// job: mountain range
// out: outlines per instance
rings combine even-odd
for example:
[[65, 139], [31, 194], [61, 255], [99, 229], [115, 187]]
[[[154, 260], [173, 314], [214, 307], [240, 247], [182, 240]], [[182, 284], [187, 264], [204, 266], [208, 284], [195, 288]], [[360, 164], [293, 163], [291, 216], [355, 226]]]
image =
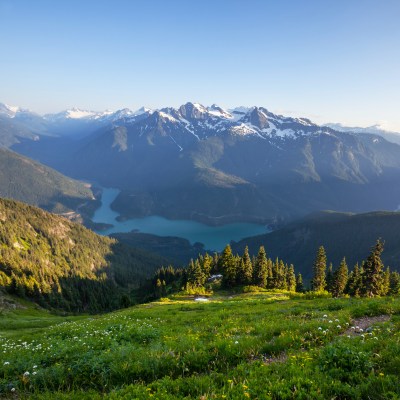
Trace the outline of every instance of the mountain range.
[[[345, 131], [315, 124], [307, 118], [293, 118], [275, 114], [262, 107], [242, 107], [226, 110], [214, 105], [207, 107], [197, 103], [187, 103], [177, 108], [169, 107], [157, 110], [143, 108], [135, 112], [126, 109], [117, 111], [99, 113], [74, 109], [56, 114], [41, 116], [7, 106], [0, 107], [3, 122], [8, 123], [8, 144], [14, 150], [49, 165], [67, 175], [96, 182], [103, 186], [119, 188], [121, 192], [112, 205], [124, 218], [152, 215], [160, 215], [173, 219], [192, 219], [216, 225], [236, 221], [271, 223], [292, 220], [317, 210], [329, 209], [341, 211], [363, 212], [377, 209], [396, 210], [400, 202], [400, 146], [374, 133]], [[34, 137], [19, 132], [12, 124], [28, 130]]]

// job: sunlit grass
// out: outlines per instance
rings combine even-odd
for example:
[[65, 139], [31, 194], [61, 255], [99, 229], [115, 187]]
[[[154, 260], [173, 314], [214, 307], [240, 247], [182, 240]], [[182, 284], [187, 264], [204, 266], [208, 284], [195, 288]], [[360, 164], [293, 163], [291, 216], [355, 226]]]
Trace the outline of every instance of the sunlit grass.
[[[198, 399], [289, 398], [365, 398], [364, 394], [372, 391], [377, 399], [400, 396], [400, 299], [289, 299], [287, 293], [265, 292], [239, 295], [216, 294], [206, 302], [198, 303], [188, 296], [180, 296], [96, 317], [71, 317], [67, 320], [40, 310], [28, 309], [17, 311], [6, 316], [9, 325], [0, 321], [0, 393], [7, 395], [18, 393], [35, 398], [80, 398], [175, 399], [194, 398]], [[353, 317], [391, 314], [390, 321], [379, 324], [374, 330], [347, 337], [347, 330], [351, 328]]]

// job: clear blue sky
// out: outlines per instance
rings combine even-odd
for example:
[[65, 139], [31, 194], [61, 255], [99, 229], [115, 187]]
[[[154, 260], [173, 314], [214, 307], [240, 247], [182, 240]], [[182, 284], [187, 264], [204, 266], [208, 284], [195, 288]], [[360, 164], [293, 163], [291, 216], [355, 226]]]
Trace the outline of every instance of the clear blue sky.
[[0, 0], [0, 102], [26, 107], [41, 113], [58, 111], [74, 106], [93, 110], [148, 107], [177, 106], [187, 101], [195, 101], [208, 105], [216, 103], [224, 107], [262, 105], [273, 111], [291, 115], [306, 116], [318, 122], [341, 122], [349, 124], [368, 125], [385, 121], [388, 128], [400, 130], [400, 0], [192, 0]]

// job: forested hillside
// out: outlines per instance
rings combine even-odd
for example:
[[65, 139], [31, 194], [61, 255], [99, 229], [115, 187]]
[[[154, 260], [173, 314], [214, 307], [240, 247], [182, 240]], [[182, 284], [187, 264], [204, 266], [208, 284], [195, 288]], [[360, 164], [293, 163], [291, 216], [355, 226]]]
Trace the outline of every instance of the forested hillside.
[[326, 250], [328, 262], [332, 262], [335, 267], [339, 265], [343, 257], [346, 257], [347, 262], [351, 267], [366, 257], [377, 238], [381, 238], [385, 243], [385, 250], [381, 257], [385, 264], [395, 270], [400, 270], [400, 212], [376, 212], [361, 214], [326, 212], [311, 214], [310, 216], [267, 234], [244, 239], [232, 245], [232, 251], [242, 253], [247, 245], [251, 254], [256, 254], [260, 246], [264, 245], [268, 255], [274, 259], [277, 257], [285, 259], [287, 263], [292, 263], [296, 266], [296, 270], [302, 273], [304, 278], [311, 278], [313, 261], [318, 247], [322, 245]]
[[38, 206], [52, 212], [62, 213], [74, 210], [86, 203], [95, 202], [93, 194], [89, 186], [83, 183], [67, 177], [52, 169], [4, 148], [0, 148], [0, 196], [4, 198], [9, 198], [21, 201]]
[[16, 201], [0, 199], [0, 287], [4, 287], [8, 292], [33, 299], [42, 305], [72, 311], [88, 311], [92, 312], [112, 309], [130, 304], [129, 293], [131, 288], [138, 287], [141, 281], [150, 275], [164, 263], [163, 259], [120, 243], [116, 240], [100, 236], [78, 224], [72, 223], [66, 219]]
[[169, 263], [176, 265], [185, 265], [189, 263], [190, 259], [194, 259], [205, 252], [203, 245], [199, 243], [191, 244], [187, 239], [171, 236], [159, 236], [151, 234], [132, 231], [127, 233], [115, 233], [110, 236], [121, 242], [136, 248], [140, 248], [147, 251], [160, 256], [169, 260]]

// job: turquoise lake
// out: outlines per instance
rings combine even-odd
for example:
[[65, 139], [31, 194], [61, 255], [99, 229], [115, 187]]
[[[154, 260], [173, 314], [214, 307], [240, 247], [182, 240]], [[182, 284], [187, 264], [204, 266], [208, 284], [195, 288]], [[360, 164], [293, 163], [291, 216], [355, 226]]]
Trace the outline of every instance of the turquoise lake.
[[237, 241], [246, 237], [258, 235], [266, 233], [270, 231], [266, 226], [252, 223], [235, 223], [219, 226], [210, 226], [191, 220], [171, 220], [158, 216], [150, 216], [142, 218], [131, 219], [121, 222], [115, 219], [120, 215], [109, 207], [120, 191], [117, 189], [107, 188], [103, 188], [102, 200], [102, 206], [94, 213], [93, 222], [110, 224], [114, 226], [106, 230], [96, 232], [103, 235], [120, 232], [130, 232], [133, 230], [143, 233], [148, 233], [160, 236], [174, 236], [184, 238], [190, 241], [191, 245], [197, 242], [203, 243], [206, 249], [210, 250], [221, 251], [232, 240]]

